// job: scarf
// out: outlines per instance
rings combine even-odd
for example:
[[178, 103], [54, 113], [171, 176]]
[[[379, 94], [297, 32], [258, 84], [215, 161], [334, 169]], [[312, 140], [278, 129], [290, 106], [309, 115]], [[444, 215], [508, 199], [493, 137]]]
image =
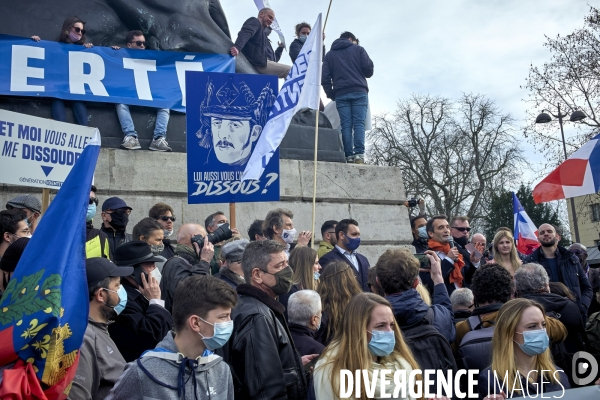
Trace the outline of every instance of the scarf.
[[[454, 268], [449, 275], [449, 279], [450, 283], [456, 283], [459, 288], [462, 288], [463, 284], [463, 277], [461, 271], [465, 264], [463, 258], [460, 252], [456, 261], [454, 261]], [[429, 250], [438, 252], [442, 252], [447, 255], [450, 250], [450, 246], [448, 243], [443, 244], [433, 240], [434, 239], [429, 239], [428, 244]]]
[[186, 245], [185, 245], [179, 244], [176, 249], [175, 254], [180, 256], [185, 259], [192, 264], [196, 264], [199, 262], [199, 258], [194, 249]]

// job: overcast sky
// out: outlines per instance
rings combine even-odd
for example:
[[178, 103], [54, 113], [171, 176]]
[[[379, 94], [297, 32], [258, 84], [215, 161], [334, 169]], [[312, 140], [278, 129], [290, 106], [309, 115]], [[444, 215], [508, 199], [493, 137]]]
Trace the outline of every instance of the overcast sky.
[[[583, 19], [589, 9], [587, 2], [579, 0], [504, 0], [500, 1], [454, 0], [405, 1], [361, 0], [333, 0], [326, 28], [327, 49], [342, 31], [349, 30], [355, 34], [375, 64], [375, 74], [369, 81], [369, 98], [373, 114], [393, 111], [397, 100], [406, 98], [412, 93], [429, 94], [457, 98], [464, 92], [481, 93], [496, 101], [497, 106], [505, 112], [510, 112], [519, 124], [525, 124], [527, 104], [521, 100], [527, 98], [527, 91], [520, 88], [524, 84], [531, 64], [540, 66], [551, 57], [544, 47], [544, 34], [554, 38], [557, 34], [566, 34], [583, 25]], [[289, 44], [294, 38], [294, 24], [304, 21], [313, 24], [320, 12], [325, 16], [329, 2], [325, 0], [269, 0]], [[253, 0], [221, 0], [234, 41], [244, 21], [257, 13]], [[290, 63], [289, 56], [284, 52], [281, 62]], [[527, 152], [532, 156], [533, 147], [526, 145]], [[277, 41], [274, 33], [270, 39]]]

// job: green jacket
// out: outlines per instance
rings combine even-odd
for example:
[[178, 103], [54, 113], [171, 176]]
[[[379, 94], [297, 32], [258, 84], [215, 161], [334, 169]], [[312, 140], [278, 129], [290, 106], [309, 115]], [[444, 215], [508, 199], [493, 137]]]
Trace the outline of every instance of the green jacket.
[[328, 253], [335, 248], [334, 247], [334, 246], [328, 242], [324, 241], [322, 241], [319, 243], [318, 254], [319, 259], [324, 255]]

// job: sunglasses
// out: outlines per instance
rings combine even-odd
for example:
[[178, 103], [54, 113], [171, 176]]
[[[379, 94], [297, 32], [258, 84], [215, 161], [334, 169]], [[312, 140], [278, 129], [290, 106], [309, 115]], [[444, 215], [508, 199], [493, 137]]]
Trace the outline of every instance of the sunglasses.
[[138, 46], [140, 47], [143, 46], [145, 47], [146, 46], [146, 42], [144, 41], [133, 41], [128, 43], [134, 43]]
[[471, 228], [470, 227], [464, 228], [466, 227], [453, 227], [451, 228], [456, 229], [460, 231], [461, 232], [470, 232], [471, 230]]
[[80, 32], [83, 36], [86, 32], [86, 30], [84, 29], [82, 29], [78, 27], [72, 27], [73, 30], [75, 30], [75, 32], [79, 34]]
[[171, 217], [167, 216], [162, 216], [157, 219], [159, 219], [165, 222], [170, 220], [170, 221], [174, 222], [176, 221], [176, 217], [172, 216]]
[[94, 204], [97, 206], [99, 203], [98, 199], [94, 197], [90, 197], [89, 200], [89, 205]]

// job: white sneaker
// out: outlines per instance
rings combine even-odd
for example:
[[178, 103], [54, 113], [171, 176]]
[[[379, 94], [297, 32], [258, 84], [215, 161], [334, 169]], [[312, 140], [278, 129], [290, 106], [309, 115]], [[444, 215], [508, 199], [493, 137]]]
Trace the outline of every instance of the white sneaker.
[[156, 151], [165, 152], [169, 152], [173, 150], [168, 146], [168, 145], [167, 141], [163, 138], [162, 137], [152, 141], [149, 150]]
[[141, 148], [139, 141], [136, 137], [132, 136], [126, 136], [123, 141], [120, 147], [128, 150], [142, 149]]
[[350, 156], [346, 157], [346, 163], [353, 163], [355, 162], [355, 158], [353, 154], [352, 156]]

